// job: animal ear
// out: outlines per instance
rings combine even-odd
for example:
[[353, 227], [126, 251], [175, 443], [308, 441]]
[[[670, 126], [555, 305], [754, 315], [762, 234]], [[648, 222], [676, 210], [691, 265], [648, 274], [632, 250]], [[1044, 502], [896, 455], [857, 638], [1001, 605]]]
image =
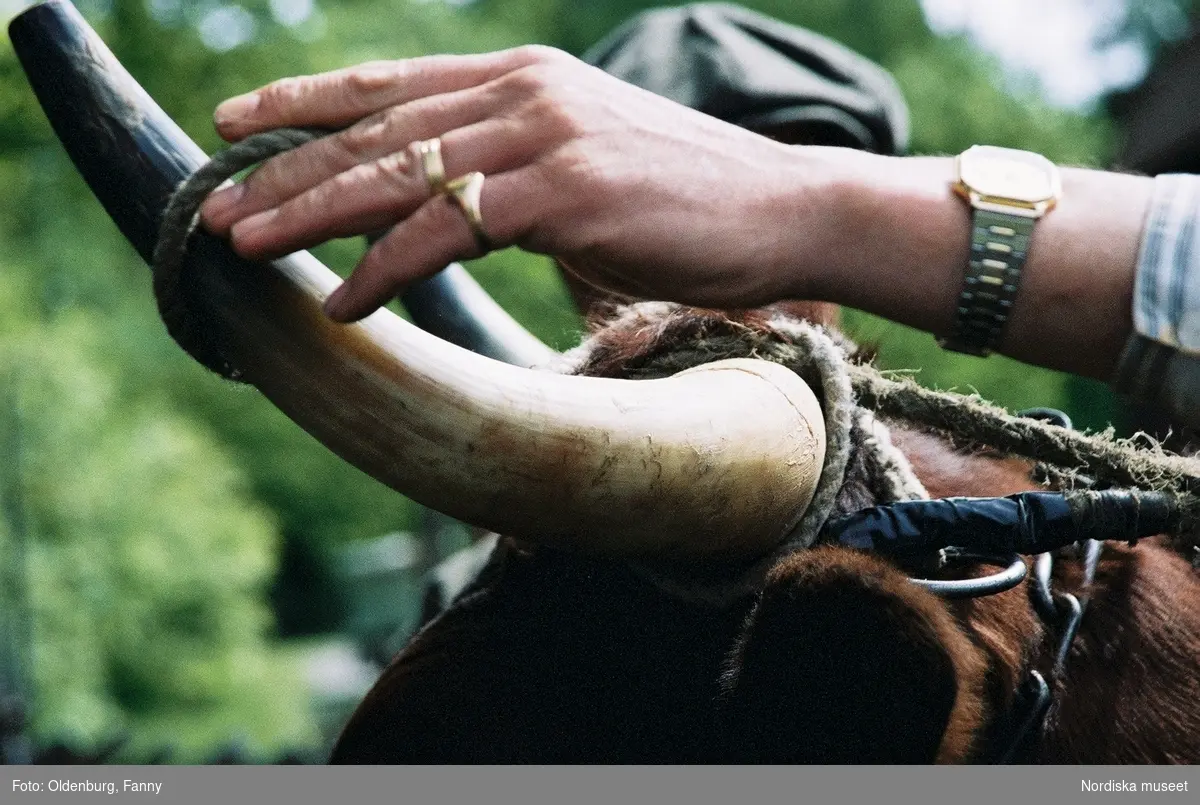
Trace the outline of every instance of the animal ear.
[[844, 548], [827, 546], [797, 553], [781, 561], [774, 569], [731, 654], [723, 681], [723, 711], [746, 761], [801, 763], [908, 763], [961, 762], [969, 759], [973, 742], [985, 723], [983, 694], [986, 663], [981, 652], [959, 628], [944, 602], [910, 582], [900, 571], [876, 557]]

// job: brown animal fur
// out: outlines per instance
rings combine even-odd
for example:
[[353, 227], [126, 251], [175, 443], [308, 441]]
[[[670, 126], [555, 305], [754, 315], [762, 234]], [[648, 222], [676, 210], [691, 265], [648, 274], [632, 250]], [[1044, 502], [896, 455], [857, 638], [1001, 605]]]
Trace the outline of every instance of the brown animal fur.
[[[969, 759], [986, 720], [984, 652], [970, 641], [943, 602], [880, 558], [835, 546], [822, 546], [791, 555], [773, 568], [733, 652], [724, 682], [749, 758], [783, 762], [855, 763], [869, 756], [875, 762], [963, 762]], [[902, 735], [904, 740], [887, 742], [889, 751], [880, 753], [881, 736]]]
[[[1100, 565], [1079, 636], [1075, 640], [1044, 744], [1043, 761], [1051, 763], [1197, 764], [1200, 760], [1200, 575], [1177, 553], [1157, 540], [1146, 540], [1135, 547], [1109, 546]], [[1062, 563], [1059, 581], [1064, 589], [1078, 590], [1081, 577], [1079, 563]]]

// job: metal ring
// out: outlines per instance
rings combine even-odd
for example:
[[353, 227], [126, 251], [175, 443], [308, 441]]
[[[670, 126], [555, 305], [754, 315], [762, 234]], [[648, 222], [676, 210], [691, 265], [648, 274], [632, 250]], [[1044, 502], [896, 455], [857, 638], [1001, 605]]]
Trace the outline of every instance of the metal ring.
[[444, 187], [444, 193], [462, 212], [471, 230], [481, 255], [491, 252], [494, 247], [484, 228], [480, 206], [482, 190], [485, 178], [483, 173], [477, 171], [447, 182]]
[[1022, 751], [1034, 730], [1039, 730], [1044, 724], [1044, 720], [1051, 703], [1052, 695], [1048, 684], [1043, 676], [1036, 669], [1031, 669], [1028, 677], [1017, 690], [1017, 702], [1025, 701], [1029, 703], [1028, 708], [1020, 719], [1008, 742], [1007, 747], [992, 763], [1006, 765], [1017, 761], [1018, 753]]
[[1052, 624], [1056, 623], [1059, 617], [1059, 612], [1050, 589], [1051, 574], [1053, 569], [1053, 556], [1049, 553], [1042, 553], [1037, 556], [1034, 563], [1034, 575], [1031, 584], [1031, 591], [1032, 603], [1043, 623]]
[[954, 599], [983, 597], [1012, 589], [1022, 582], [1026, 577], [1027, 569], [1023, 558], [1017, 554], [999, 555], [982, 553], [951, 547], [941, 551], [945, 559], [962, 560], [970, 560], [1005, 568], [986, 577], [951, 580], [922, 579], [910, 577], [910, 581], [943, 598]]
[[446, 172], [441, 152], [442, 144], [439, 136], [431, 139], [420, 141], [415, 145], [420, 158], [422, 167], [431, 195], [437, 195], [443, 193], [446, 188]]

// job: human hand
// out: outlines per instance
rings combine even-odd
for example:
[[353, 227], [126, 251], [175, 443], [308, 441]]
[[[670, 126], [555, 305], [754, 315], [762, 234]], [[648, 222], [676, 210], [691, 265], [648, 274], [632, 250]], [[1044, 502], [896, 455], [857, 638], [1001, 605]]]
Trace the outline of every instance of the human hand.
[[716, 307], [754, 306], [791, 295], [803, 273], [803, 254], [822, 254], [817, 237], [797, 237], [815, 204], [797, 202], [797, 187], [816, 194], [825, 175], [818, 149], [793, 149], [626, 84], [560, 51], [533, 45], [497, 53], [372, 63], [315, 76], [283, 80], [220, 105], [215, 115], [218, 132], [229, 141], [283, 126], [323, 127], [342, 131], [267, 161], [242, 184], [213, 195], [201, 209], [208, 230], [230, 236], [236, 252], [253, 259], [269, 259], [326, 241], [396, 226], [367, 252], [345, 285], [326, 302], [331, 318], [349, 322], [368, 315], [414, 281], [430, 276], [455, 259], [478, 256], [478, 248], [460, 209], [440, 196], [432, 196], [414, 144], [439, 136], [448, 178], [479, 170], [486, 174], [481, 203], [483, 224], [492, 243], [553, 255], [581, 277], [609, 291]]

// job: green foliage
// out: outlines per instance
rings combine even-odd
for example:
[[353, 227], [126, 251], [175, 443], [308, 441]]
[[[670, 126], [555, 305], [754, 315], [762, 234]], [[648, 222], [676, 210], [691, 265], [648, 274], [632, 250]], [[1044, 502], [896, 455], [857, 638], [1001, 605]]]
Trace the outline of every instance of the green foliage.
[[[9, 396], [0, 416], [6, 476], [0, 487], [0, 512], [22, 512], [22, 534], [14, 534], [13, 516], [0, 519], [0, 559], [15, 558], [18, 544], [28, 544], [35, 736], [86, 748], [128, 731], [132, 760], [159, 746], [175, 745], [178, 759], [200, 759], [217, 744], [242, 735], [261, 752], [314, 740], [294, 654], [277, 649], [265, 594], [277, 567], [279, 535], [303, 544], [308, 555], [326, 556], [334, 544], [419, 525], [416, 507], [332, 455], [251, 390], [218, 380], [197, 366], [167, 338], [151, 301], [147, 268], [119, 236], [57, 145], [6, 41], [0, 51], [0, 175], [7, 192], [0, 200], [0, 386]], [[271, 24], [263, 2], [252, 7], [261, 26], [255, 43], [222, 56], [201, 45], [194, 24], [205, 4], [184, 5], [193, 24], [161, 25], [138, 0], [123, 0], [93, 22], [120, 59], [174, 117], [207, 149], [220, 147], [209, 120], [217, 101], [284, 75], [310, 73], [369, 59], [462, 49], [487, 50], [519, 43], [522, 37], [501, 24], [482, 29], [441, 5], [391, 5], [383, 16], [369, 2], [332, 7], [314, 24], [292, 28]], [[477, 263], [485, 284], [536, 332], [559, 347], [573, 344], [579, 326], [546, 259], [529, 260], [509, 251]], [[321, 250], [345, 273], [362, 246], [345, 241]], [[331, 627], [336, 613], [314, 612], [297, 628]], [[21, 589], [0, 572], [0, 600], [12, 605]], [[331, 601], [329, 590], [280, 594], [285, 600]], [[320, 47], [311, 43], [315, 27], [326, 31]], [[18, 437], [24, 461], [10, 460]], [[0, 656], [0, 678], [14, 672]], [[0, 639], [15, 625], [0, 620]], [[179, 76], [201, 76], [204, 82], [180, 81]]]
[[[5, 322], [0, 367], [0, 442], [6, 460], [0, 470], [0, 552], [8, 572], [3, 597], [11, 631], [30, 630], [34, 644], [21, 659], [31, 664], [34, 736], [88, 748], [127, 732], [129, 759], [143, 758], [156, 748], [173, 747], [176, 759], [200, 760], [218, 743], [242, 734], [261, 752], [312, 741], [308, 712], [295, 704], [302, 689], [298, 673], [280, 661], [271, 639], [271, 617], [261, 597], [273, 570], [276, 536], [272, 514], [250, 495], [244, 473], [203, 427], [177, 414], [163, 395], [123, 393], [119, 366], [113, 365], [95, 315], [84, 309], [68, 310], [48, 321], [29, 314], [31, 285], [18, 273], [3, 273], [0, 288], [0, 318]], [[13, 629], [22, 615], [29, 618], [23, 629]]]

